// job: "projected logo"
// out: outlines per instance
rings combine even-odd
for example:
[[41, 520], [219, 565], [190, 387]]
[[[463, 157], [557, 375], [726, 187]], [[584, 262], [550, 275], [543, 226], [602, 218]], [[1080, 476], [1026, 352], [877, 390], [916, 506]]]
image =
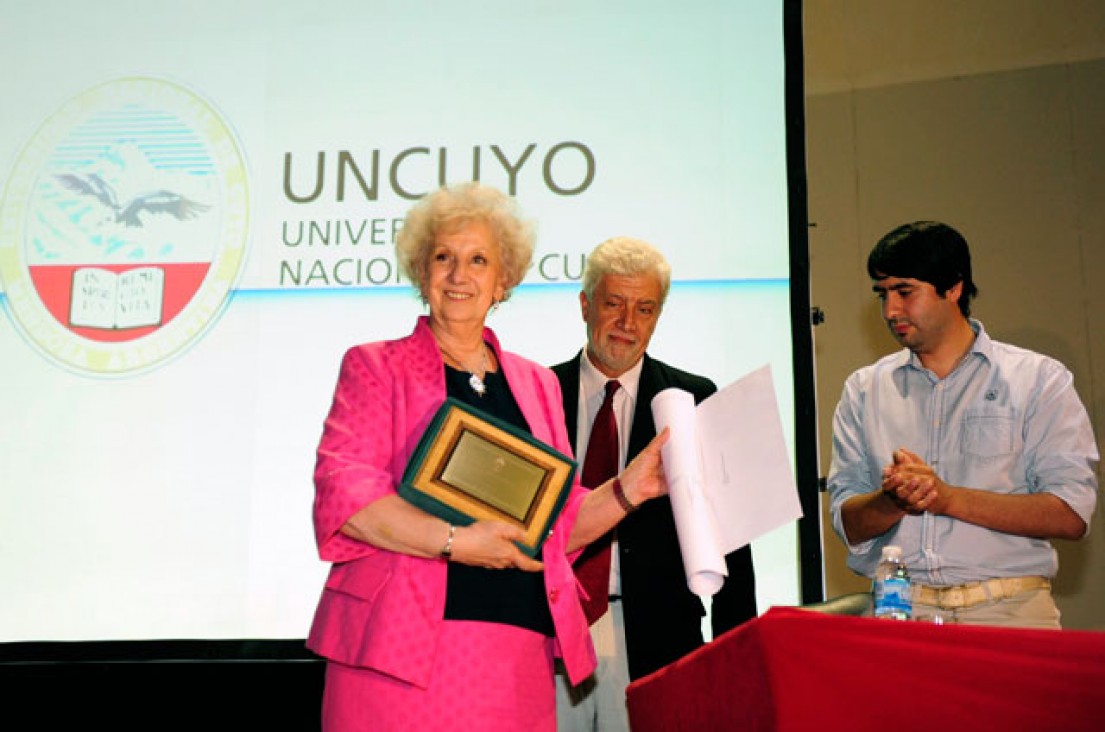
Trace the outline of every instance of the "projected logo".
[[176, 84], [149, 78], [127, 78], [100, 85], [72, 99], [42, 125], [18, 157], [0, 203], [0, 276], [14, 321], [27, 339], [57, 364], [85, 373], [121, 375], [143, 371], [180, 353], [204, 333], [224, 307], [243, 266], [248, 218], [248, 189], [242, 154], [231, 132], [213, 108], [195, 94]]

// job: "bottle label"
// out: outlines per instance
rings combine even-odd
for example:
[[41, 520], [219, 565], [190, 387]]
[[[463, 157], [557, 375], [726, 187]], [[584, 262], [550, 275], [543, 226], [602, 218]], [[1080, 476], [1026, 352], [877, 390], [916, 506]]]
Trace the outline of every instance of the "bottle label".
[[874, 599], [875, 613], [876, 617], [893, 617], [901, 619], [908, 619], [911, 613], [912, 605], [911, 599], [912, 587], [908, 580], [898, 577], [889, 577], [875, 583], [875, 595]]

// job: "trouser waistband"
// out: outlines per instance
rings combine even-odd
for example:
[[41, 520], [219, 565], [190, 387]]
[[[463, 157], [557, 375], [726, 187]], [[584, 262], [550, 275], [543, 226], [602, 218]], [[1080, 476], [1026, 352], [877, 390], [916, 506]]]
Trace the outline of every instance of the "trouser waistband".
[[912, 599], [914, 603], [934, 606], [946, 609], [957, 609], [970, 607], [991, 601], [1004, 599], [1029, 590], [1050, 589], [1051, 584], [1049, 578], [1038, 576], [996, 578], [952, 586], [934, 586], [915, 584], [912, 589]]

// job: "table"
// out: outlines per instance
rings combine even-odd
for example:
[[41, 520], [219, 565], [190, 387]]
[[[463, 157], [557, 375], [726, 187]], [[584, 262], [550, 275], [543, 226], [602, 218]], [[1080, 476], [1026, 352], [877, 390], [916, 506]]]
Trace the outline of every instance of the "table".
[[824, 614], [796, 608], [774, 608], [677, 661], [631, 684], [626, 691], [632, 732], [708, 731], [801, 732], [824, 729], [887, 732], [972, 730], [1094, 732], [1105, 731], [1105, 632], [1020, 629], [906, 622]]

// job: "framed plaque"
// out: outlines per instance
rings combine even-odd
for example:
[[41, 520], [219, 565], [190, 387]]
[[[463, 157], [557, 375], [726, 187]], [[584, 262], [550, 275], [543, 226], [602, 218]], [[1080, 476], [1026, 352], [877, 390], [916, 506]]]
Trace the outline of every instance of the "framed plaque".
[[452, 523], [463, 526], [482, 519], [495, 520], [521, 527], [526, 536], [518, 545], [528, 556], [535, 556], [564, 505], [571, 487], [576, 468], [573, 460], [525, 432], [462, 402], [449, 397], [437, 412], [408, 462], [398, 493], [409, 502]]

